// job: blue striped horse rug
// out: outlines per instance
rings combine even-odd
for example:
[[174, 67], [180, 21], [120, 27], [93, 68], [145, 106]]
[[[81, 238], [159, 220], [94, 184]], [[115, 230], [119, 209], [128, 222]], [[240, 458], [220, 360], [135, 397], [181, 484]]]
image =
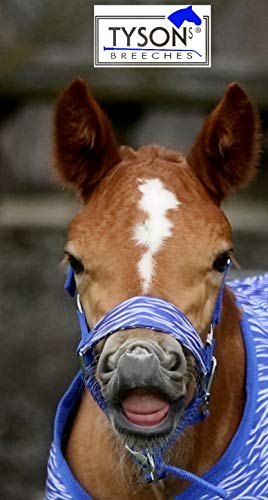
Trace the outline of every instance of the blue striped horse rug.
[[[238, 500], [268, 500], [268, 299], [268, 274], [261, 276], [239, 280], [229, 281], [228, 285], [235, 293], [237, 304], [243, 311], [241, 322], [246, 354], [246, 399], [243, 416], [239, 426], [230, 444], [222, 457], [203, 477], [207, 481], [222, 488], [227, 494], [227, 499]], [[66, 441], [66, 428], [77, 404], [84, 386], [82, 374], [79, 373], [64, 396], [59, 405], [55, 422], [54, 439], [49, 456], [46, 495], [46, 500], [88, 500], [92, 499], [82, 488], [75, 479], [64, 458], [64, 448]], [[199, 484], [193, 484], [175, 498], [179, 500], [218, 500], [219, 496], [206, 492]]]

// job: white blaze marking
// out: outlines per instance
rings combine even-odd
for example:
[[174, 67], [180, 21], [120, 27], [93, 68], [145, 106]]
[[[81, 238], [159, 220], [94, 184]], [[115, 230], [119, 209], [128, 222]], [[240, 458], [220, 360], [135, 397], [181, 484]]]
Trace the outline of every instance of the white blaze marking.
[[138, 245], [144, 248], [144, 252], [138, 264], [138, 271], [142, 281], [142, 288], [144, 294], [148, 293], [153, 279], [155, 264], [155, 254], [160, 250], [161, 246], [165, 239], [171, 236], [173, 223], [168, 219], [167, 214], [168, 210], [175, 209], [181, 204], [172, 192], [165, 188], [164, 184], [157, 178], [141, 181], [139, 188], [142, 196], [139, 202], [139, 208], [145, 212], [148, 216], [142, 224], [137, 225], [134, 229], [134, 239]]

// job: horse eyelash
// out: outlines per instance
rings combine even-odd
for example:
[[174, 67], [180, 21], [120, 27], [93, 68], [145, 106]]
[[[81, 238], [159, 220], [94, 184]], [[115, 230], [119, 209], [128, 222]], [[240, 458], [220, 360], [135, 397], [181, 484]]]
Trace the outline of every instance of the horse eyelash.
[[239, 263], [236, 259], [233, 253], [231, 253], [231, 255], [229, 257], [231, 261], [233, 266], [238, 270], [241, 270], [241, 267]]

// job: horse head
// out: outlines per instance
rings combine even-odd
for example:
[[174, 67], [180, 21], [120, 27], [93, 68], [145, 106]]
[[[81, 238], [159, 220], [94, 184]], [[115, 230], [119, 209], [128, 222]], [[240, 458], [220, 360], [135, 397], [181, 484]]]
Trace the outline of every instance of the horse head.
[[[55, 161], [57, 170], [65, 183], [73, 186], [84, 204], [71, 224], [65, 249], [68, 261], [74, 270], [76, 283], [88, 324], [91, 328], [109, 311], [122, 302], [134, 296], [150, 296], [163, 298], [176, 306], [188, 319], [200, 336], [201, 342], [205, 342], [227, 261], [232, 257], [233, 247], [231, 227], [220, 207], [222, 200], [232, 191], [246, 184], [253, 178], [259, 150], [258, 141], [258, 120], [250, 100], [237, 83], [229, 85], [222, 100], [207, 119], [191, 150], [186, 158], [179, 153], [157, 146], [145, 146], [136, 151], [126, 146], [117, 147], [109, 120], [89, 92], [83, 80], [76, 79], [61, 96], [57, 106], [55, 118]], [[96, 374], [114, 429], [128, 445], [146, 446], [160, 442], [171, 434], [194, 396], [199, 375], [194, 358], [182, 344], [166, 333], [145, 328], [129, 328], [109, 336], [95, 347]]]
[[191, 22], [195, 24], [197, 26], [199, 26], [202, 22], [201, 18], [194, 12], [192, 6], [188, 6], [190, 7], [180, 9], [172, 13], [168, 18], [177, 28], [178, 29], [181, 27], [185, 20], [186, 21]]

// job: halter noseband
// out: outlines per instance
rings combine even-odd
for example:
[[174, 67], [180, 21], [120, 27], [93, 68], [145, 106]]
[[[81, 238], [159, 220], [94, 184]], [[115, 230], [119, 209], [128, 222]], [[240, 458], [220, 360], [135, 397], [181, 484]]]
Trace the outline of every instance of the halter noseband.
[[[217, 362], [213, 354], [215, 341], [213, 337], [214, 327], [219, 323], [225, 279], [231, 264], [230, 259], [226, 266], [222, 282], [212, 316], [210, 329], [204, 346], [200, 337], [186, 316], [173, 304], [163, 299], [150, 296], [143, 296], [133, 297], [121, 303], [111, 310], [90, 330], [81, 304], [79, 295], [77, 295], [77, 312], [81, 333], [81, 338], [77, 350], [80, 360], [86, 386], [102, 410], [107, 414], [107, 407], [94, 372], [94, 346], [99, 342], [115, 332], [137, 328], [143, 328], [162, 332], [169, 334], [177, 340], [194, 356], [201, 376], [197, 386], [196, 394], [184, 413], [179, 423], [165, 445], [161, 449], [139, 450], [133, 450], [125, 446], [134, 459], [145, 472], [145, 478], [148, 482], [162, 479], [169, 473], [199, 484], [209, 491], [215, 493], [222, 498], [226, 498], [226, 493], [221, 489], [187, 471], [165, 464], [162, 459], [162, 454], [175, 440], [178, 436], [187, 426], [192, 425], [206, 418], [209, 414], [208, 408], [211, 388], [216, 370]], [[76, 286], [74, 272], [70, 267], [66, 281], [65, 287], [71, 296], [75, 296]]]

